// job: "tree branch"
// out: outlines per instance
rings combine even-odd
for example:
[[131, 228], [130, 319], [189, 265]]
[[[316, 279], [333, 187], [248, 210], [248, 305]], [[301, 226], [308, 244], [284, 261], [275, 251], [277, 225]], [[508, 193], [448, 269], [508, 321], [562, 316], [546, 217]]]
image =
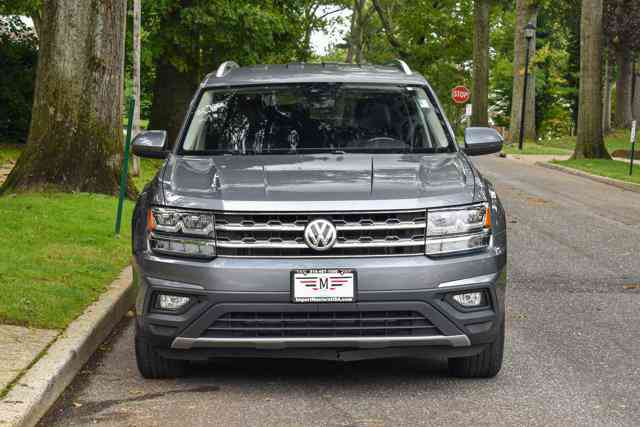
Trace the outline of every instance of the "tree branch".
[[318, 17], [317, 19], [321, 20], [332, 14], [337, 13], [346, 9], [348, 8], [345, 6], [328, 12]]
[[394, 34], [392, 30], [391, 25], [381, 5], [379, 0], [373, 0], [373, 4], [375, 9], [379, 16], [383, 26], [387, 38], [391, 46], [397, 51], [398, 55], [402, 58], [406, 58], [407, 54], [402, 47], [401, 43], [397, 39]]

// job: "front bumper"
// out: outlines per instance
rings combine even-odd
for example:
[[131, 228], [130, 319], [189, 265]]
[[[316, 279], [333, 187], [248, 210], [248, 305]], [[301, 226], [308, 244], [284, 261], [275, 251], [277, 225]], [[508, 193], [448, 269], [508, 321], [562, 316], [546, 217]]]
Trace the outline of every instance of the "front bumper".
[[[274, 259], [220, 258], [205, 262], [164, 258], [145, 253], [134, 257], [135, 276], [140, 290], [137, 302], [137, 332], [145, 339], [161, 350], [166, 357], [198, 359], [220, 356], [294, 357], [333, 358], [337, 351], [350, 352], [352, 359], [367, 355], [378, 357], [418, 354], [428, 350], [444, 355], [476, 353], [495, 340], [504, 314], [506, 252], [495, 245], [489, 251], [478, 254], [431, 260], [425, 256], [363, 258]], [[227, 313], [352, 313], [381, 311], [417, 313], [433, 325], [433, 333], [423, 335], [365, 336], [273, 336], [210, 336], [206, 328]], [[332, 304], [295, 304], [290, 301], [290, 271], [298, 268], [354, 268], [358, 273], [357, 302]], [[171, 314], [153, 310], [153, 296], [160, 292], [192, 296], [193, 301], [184, 312]], [[488, 294], [488, 305], [482, 309], [466, 310], [451, 304], [448, 293], [481, 288]]]

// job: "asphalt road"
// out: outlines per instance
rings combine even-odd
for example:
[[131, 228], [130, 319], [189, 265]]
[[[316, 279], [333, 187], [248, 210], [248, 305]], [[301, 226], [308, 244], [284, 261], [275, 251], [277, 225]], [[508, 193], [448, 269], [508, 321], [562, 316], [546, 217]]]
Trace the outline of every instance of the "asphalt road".
[[558, 172], [494, 157], [487, 157], [476, 161], [485, 174], [495, 182], [509, 215], [509, 278], [506, 357], [502, 372], [493, 380], [463, 380], [447, 378], [445, 362], [404, 359], [346, 363], [260, 360], [221, 361], [196, 367], [187, 378], [168, 381], [144, 381], [135, 370], [130, 319], [91, 361], [41, 424], [49, 426], [92, 425], [181, 426], [299, 425], [312, 426], [519, 425], [640, 425], [640, 195]]

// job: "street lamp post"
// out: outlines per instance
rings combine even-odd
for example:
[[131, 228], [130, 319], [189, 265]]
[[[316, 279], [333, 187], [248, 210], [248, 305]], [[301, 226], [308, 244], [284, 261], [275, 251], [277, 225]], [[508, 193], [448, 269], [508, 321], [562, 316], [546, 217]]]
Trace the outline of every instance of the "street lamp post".
[[531, 40], [535, 37], [536, 28], [530, 21], [524, 29], [524, 33], [526, 41], [525, 68], [524, 79], [522, 102], [521, 116], [519, 134], [519, 150], [523, 150], [523, 146], [525, 133], [525, 116], [529, 71], [529, 61]]

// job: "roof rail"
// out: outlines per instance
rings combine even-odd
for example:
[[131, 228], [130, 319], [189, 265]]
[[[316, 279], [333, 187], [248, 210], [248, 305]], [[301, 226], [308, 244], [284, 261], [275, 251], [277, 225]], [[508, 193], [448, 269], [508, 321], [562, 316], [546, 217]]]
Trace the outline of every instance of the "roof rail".
[[224, 61], [218, 68], [216, 72], [216, 77], [219, 78], [224, 76], [233, 69], [238, 68], [239, 68], [239, 66], [236, 62], [232, 61]]
[[412, 71], [406, 62], [400, 59], [395, 59], [385, 64], [390, 66], [394, 66], [402, 71], [407, 75], [413, 75]]

